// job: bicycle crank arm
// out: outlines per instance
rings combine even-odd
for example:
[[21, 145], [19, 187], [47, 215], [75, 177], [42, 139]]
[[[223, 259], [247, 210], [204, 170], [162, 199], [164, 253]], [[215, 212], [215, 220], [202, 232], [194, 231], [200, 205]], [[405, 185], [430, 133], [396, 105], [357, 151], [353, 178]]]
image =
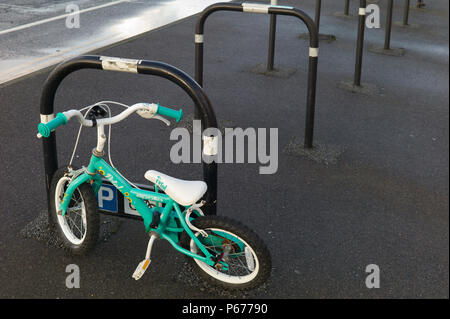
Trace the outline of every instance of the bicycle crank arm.
[[132, 276], [135, 280], [139, 280], [143, 275], [147, 269], [151, 261], [150, 256], [151, 256], [151, 252], [154, 241], [159, 238], [159, 237], [158, 233], [152, 232], [150, 236], [149, 242], [147, 248], [145, 259], [139, 263], [135, 271]]

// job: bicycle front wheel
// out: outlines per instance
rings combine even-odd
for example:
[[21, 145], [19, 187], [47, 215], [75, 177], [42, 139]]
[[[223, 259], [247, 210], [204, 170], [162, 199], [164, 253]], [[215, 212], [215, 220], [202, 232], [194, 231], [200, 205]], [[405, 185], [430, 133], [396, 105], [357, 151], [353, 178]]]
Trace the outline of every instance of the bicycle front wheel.
[[87, 254], [93, 248], [97, 241], [99, 232], [99, 218], [95, 196], [93, 189], [89, 184], [85, 183], [81, 185], [75, 190], [68, 206], [66, 214], [63, 216], [57, 212], [70, 181], [70, 178], [66, 176], [66, 168], [60, 168], [55, 173], [52, 180], [50, 190], [50, 197], [51, 215], [53, 223], [56, 224], [61, 238], [65, 246], [74, 254], [80, 255]]
[[[195, 235], [205, 247], [216, 259], [216, 264], [211, 266], [195, 258], [189, 258], [199, 276], [213, 284], [221, 286], [228, 289], [237, 289], [244, 290], [253, 289], [264, 283], [270, 275], [271, 271], [271, 257], [268, 249], [265, 244], [259, 236], [241, 223], [226, 217], [220, 216], [203, 216], [195, 219], [192, 223], [195, 227], [205, 231], [209, 236], [205, 237], [199, 232], [194, 233]], [[203, 256], [201, 251], [190, 237], [184, 232], [183, 245], [192, 252]]]

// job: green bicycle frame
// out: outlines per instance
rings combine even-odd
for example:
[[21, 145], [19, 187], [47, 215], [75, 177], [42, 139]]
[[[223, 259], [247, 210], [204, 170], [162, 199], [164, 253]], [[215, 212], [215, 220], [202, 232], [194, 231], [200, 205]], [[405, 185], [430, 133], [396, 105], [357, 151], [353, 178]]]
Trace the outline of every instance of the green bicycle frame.
[[[124, 198], [132, 204], [143, 218], [145, 228], [146, 232], [151, 231], [157, 232], [161, 238], [165, 239], [178, 251], [191, 257], [206, 263], [211, 266], [215, 264], [213, 257], [191, 230], [187, 224], [178, 204], [166, 194], [134, 188], [113, 168], [103, 159], [93, 154], [86, 172], [83, 173], [71, 181], [65, 192], [64, 196], [59, 208], [59, 214], [65, 215], [71, 198], [75, 190], [83, 183], [91, 183], [96, 194], [102, 183], [102, 179], [100, 175], [104, 176], [107, 180], [123, 194]], [[178, 244], [179, 236], [185, 230], [205, 256], [200, 256], [182, 247]], [[161, 214], [159, 224], [157, 228], [150, 228], [152, 220], [155, 211]], [[152, 208], [147, 205], [147, 200], [158, 203]], [[157, 204], [164, 204], [164, 208], [162, 206]], [[181, 223], [181, 227], [177, 226]]]

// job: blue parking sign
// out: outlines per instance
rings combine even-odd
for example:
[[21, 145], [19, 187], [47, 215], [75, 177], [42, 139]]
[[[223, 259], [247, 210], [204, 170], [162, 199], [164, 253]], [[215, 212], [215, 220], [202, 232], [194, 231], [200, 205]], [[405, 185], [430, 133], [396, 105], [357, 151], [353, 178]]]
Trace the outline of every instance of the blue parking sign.
[[106, 184], [102, 184], [98, 192], [97, 197], [98, 208], [101, 210], [112, 212], [118, 212], [117, 194], [117, 190], [114, 186]]

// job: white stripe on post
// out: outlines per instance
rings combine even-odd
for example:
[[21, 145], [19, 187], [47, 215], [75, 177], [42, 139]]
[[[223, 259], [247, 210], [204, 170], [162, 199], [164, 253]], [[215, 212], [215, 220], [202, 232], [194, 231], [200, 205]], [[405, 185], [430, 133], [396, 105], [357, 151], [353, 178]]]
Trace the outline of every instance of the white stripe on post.
[[319, 48], [314, 48], [310, 47], [309, 50], [309, 56], [312, 57], [318, 57], [318, 54]]
[[217, 155], [218, 151], [218, 140], [217, 136], [210, 136], [210, 137], [203, 135], [203, 143], [204, 141], [203, 153], [206, 155], [212, 156]]
[[195, 43], [203, 43], [204, 39], [203, 34], [195, 34]]
[[262, 13], [267, 14], [269, 9], [270, 5], [255, 3], [243, 3], [242, 2], [243, 12]]
[[40, 114], [40, 118], [41, 122], [42, 123], [46, 124], [47, 123], [54, 119], [55, 117], [54, 113], [47, 115]]
[[117, 71], [134, 73], [138, 73], [137, 68], [138, 65], [141, 61], [142, 60], [128, 59], [113, 57], [111, 57], [101, 56], [100, 59], [102, 62], [102, 69], [104, 70]]

